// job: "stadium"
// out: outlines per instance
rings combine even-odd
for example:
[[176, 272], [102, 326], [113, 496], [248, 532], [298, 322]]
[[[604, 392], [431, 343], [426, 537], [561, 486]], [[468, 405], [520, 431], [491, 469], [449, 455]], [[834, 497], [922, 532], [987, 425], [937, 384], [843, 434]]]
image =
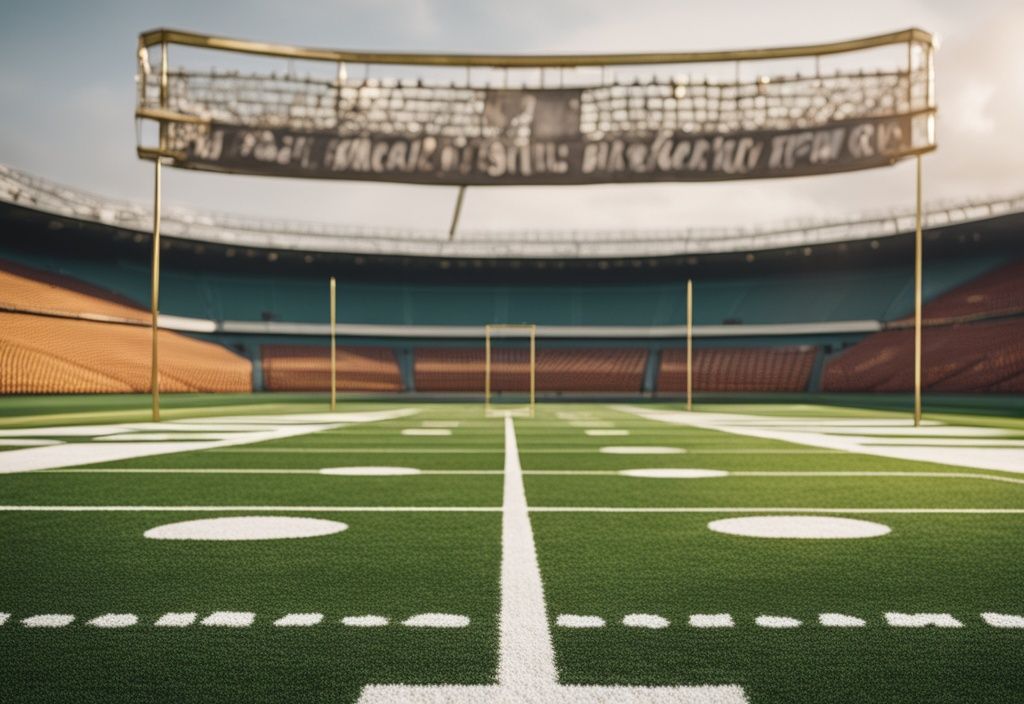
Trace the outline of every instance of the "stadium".
[[[960, 192], [929, 199], [929, 161], [958, 146], [935, 136], [944, 94], [936, 89], [938, 38], [921, 28], [879, 32], [790, 43], [769, 36], [750, 49], [675, 51], [493, 53], [328, 49], [136, 26], [134, 102], [114, 106], [131, 118], [142, 183], [108, 189], [0, 152], [0, 628], [4, 702], [668, 702], [702, 704], [1024, 701], [1024, 239], [1024, 188], [1016, 171], [999, 195]], [[900, 196], [823, 216], [763, 217], [580, 228], [573, 192], [602, 189], [605, 212], [655, 210], [654, 183], [680, 195], [727, 188], [850, 187], [906, 175]], [[355, 187], [382, 194], [373, 223], [320, 218], [284, 195], [277, 216], [265, 215], [265, 193]], [[527, 212], [482, 220], [497, 191], [526, 194], [513, 211], [550, 197], [565, 217], [535, 228]], [[443, 221], [416, 212], [421, 192], [444, 193]]]

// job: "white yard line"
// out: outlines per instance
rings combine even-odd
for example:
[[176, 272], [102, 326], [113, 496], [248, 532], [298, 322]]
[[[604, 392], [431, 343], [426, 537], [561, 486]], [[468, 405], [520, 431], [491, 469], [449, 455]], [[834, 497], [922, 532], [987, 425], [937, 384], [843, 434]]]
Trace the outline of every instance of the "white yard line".
[[[0, 505], [0, 513], [30, 512], [80, 513], [103, 512], [209, 512], [213, 513], [238, 512], [356, 513], [494, 513], [504, 511], [500, 506], [324, 506], [288, 505], [35, 505]], [[869, 508], [847, 507], [652, 507], [535, 506], [527, 509], [528, 513], [570, 513], [683, 514], [750, 513], [905, 514], [1024, 515], [1024, 508]]]
[[[888, 446], [864, 442], [862, 437], [874, 432], [892, 432], [893, 429], [860, 427], [857, 437], [842, 435], [854, 429], [823, 431], [810, 423], [799, 431], [780, 429], [770, 424], [771, 418], [737, 414], [672, 411], [660, 411], [641, 407], [617, 406], [617, 410], [650, 420], [765, 439], [775, 440], [845, 452], [864, 454], [911, 461], [926, 462], [969, 468], [1024, 473], [1024, 449], [1008, 449], [966, 445], [954, 447], [934, 447], [923, 444], [902, 446]], [[957, 429], [944, 426], [929, 426], [920, 429], [909, 428], [897, 430], [910, 436], [909, 442], [920, 435], [926, 440], [940, 433], [954, 435]], [[982, 430], [1004, 433], [1009, 431], [978, 428]], [[756, 452], [749, 448], [741, 451], [749, 453]], [[760, 426], [762, 420], [769, 421]]]
[[[22, 472], [115, 461], [154, 455], [228, 447], [298, 436], [338, 427], [350, 422], [371, 422], [401, 418], [418, 413], [418, 409], [407, 408], [369, 413], [343, 413], [301, 414], [293, 416], [248, 416], [248, 425], [261, 425], [265, 430], [237, 433], [224, 439], [201, 441], [177, 441], [155, 442], [132, 441], [127, 437], [125, 442], [105, 443], [92, 443], [80, 442], [8, 451], [3, 453], [0, 474]], [[38, 434], [51, 433], [57, 436], [93, 437], [97, 438], [123, 432], [126, 428], [120, 425], [110, 426], [83, 426], [76, 428], [33, 429]], [[190, 423], [201, 423], [205, 420], [217, 425], [228, 419], [222, 418], [192, 419]], [[143, 433], [138, 436], [144, 440], [147, 434]], [[174, 427], [173, 421], [167, 427]]]
[[501, 597], [497, 684], [473, 686], [457, 685], [368, 685], [362, 691], [359, 702], [363, 704], [491, 704], [509, 702], [527, 702], [567, 704], [598, 704], [605, 702], [696, 704], [748, 704], [743, 688], [735, 685], [662, 687], [590, 686], [559, 686], [542, 582], [531, 525], [512, 415], [505, 415], [505, 454], [502, 535]]
[[[320, 469], [268, 469], [222, 468], [199, 469], [183, 468], [69, 468], [46, 470], [39, 474], [108, 474], [217, 474], [292, 475], [324, 475]], [[417, 475], [499, 475], [503, 474], [502, 470], [418, 470]], [[375, 478], [371, 475], [351, 475], [356, 478]]]
[[[791, 478], [843, 477], [972, 479], [994, 481], [1024, 485], [1024, 479], [988, 474], [953, 472], [862, 471], [733, 471], [729, 470], [725, 476], [742, 477], [774, 478], [778, 477]], [[40, 474], [203, 474], [216, 475], [220, 474], [237, 475], [323, 475], [321, 469], [219, 468], [200, 469], [184, 468], [67, 468], [40, 471]], [[596, 476], [619, 477], [624, 470], [524, 470], [522, 475], [551, 476]], [[418, 470], [416, 474], [408, 476], [437, 475], [452, 476], [503, 475], [503, 470]], [[376, 478], [371, 475], [352, 475], [352, 478]]]

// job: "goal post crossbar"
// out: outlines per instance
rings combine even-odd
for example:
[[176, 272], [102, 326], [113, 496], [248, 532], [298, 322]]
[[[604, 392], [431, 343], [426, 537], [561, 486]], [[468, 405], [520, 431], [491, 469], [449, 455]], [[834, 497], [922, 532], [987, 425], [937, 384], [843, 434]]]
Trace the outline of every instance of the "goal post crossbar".
[[529, 338], [529, 410], [531, 418], [535, 413], [536, 405], [536, 346], [537, 324], [488, 324], [484, 325], [485, 351], [485, 378], [484, 391], [485, 413], [490, 412], [492, 392], [491, 388], [492, 366], [492, 339], [497, 332], [503, 337], [508, 333], [515, 333]]

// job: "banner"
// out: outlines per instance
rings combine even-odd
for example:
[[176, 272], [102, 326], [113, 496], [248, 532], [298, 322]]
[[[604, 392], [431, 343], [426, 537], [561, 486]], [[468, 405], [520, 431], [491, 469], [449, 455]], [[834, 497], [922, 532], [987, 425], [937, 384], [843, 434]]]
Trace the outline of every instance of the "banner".
[[170, 124], [170, 148], [184, 155], [175, 165], [203, 170], [291, 177], [328, 178], [448, 185], [544, 185], [672, 181], [702, 181], [786, 177], [849, 171], [887, 165], [912, 151], [911, 116], [872, 117], [833, 122], [804, 129], [695, 134], [683, 131], [597, 131], [592, 121], [581, 124], [581, 90], [488, 90], [481, 113], [471, 116], [474, 128], [438, 128], [439, 134], [385, 132], [363, 123], [357, 131], [341, 116], [339, 130], [265, 129], [214, 122], [208, 125]]

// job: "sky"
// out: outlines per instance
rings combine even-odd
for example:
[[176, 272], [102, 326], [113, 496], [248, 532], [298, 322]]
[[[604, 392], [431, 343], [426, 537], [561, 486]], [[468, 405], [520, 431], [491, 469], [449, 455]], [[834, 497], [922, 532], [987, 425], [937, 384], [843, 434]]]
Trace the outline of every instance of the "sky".
[[[112, 199], [149, 202], [153, 167], [135, 155], [135, 55], [138, 32], [161, 26], [289, 44], [363, 50], [519, 53], [682, 51], [816, 43], [882, 33], [917, 26], [940, 36], [936, 61], [939, 149], [924, 158], [924, 198], [929, 205], [1024, 194], [1024, 4], [1017, 0], [778, 0], [770, 3], [747, 0], [347, 0], [164, 0], [0, 0], [0, 163]], [[909, 160], [888, 168], [839, 175], [737, 182], [468, 188], [460, 225], [462, 229], [540, 230], [768, 227], [806, 220], [839, 219], [913, 208], [914, 164]], [[164, 202], [197, 209], [345, 225], [443, 230], [448, 226], [457, 191], [449, 187], [231, 176], [165, 169]]]

